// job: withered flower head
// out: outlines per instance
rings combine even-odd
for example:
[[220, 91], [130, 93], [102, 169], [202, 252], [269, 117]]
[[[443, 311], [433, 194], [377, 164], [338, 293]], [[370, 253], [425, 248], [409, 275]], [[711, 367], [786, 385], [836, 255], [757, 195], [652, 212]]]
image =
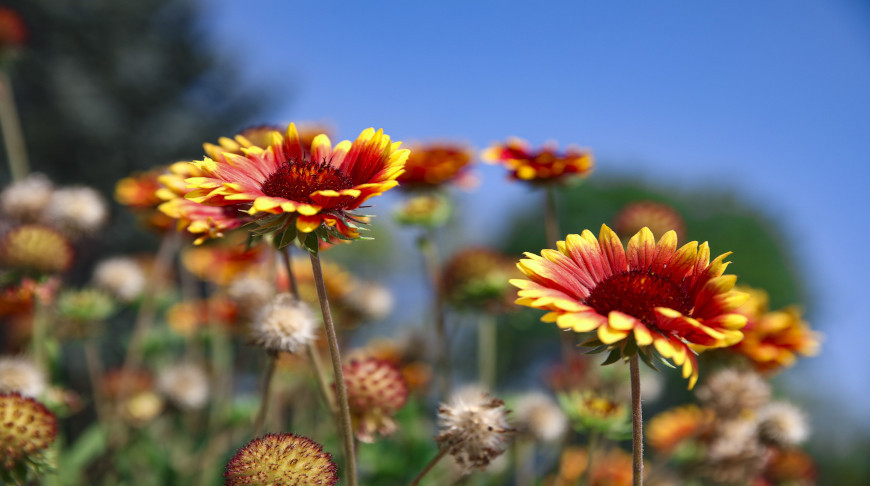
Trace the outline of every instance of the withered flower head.
[[12, 183], [0, 192], [0, 206], [5, 215], [23, 222], [35, 222], [41, 218], [45, 209], [50, 202], [53, 190], [53, 185], [49, 179], [42, 174], [34, 173], [18, 181]]
[[466, 472], [470, 472], [474, 469], [484, 469], [498, 456], [503, 453], [514, 430], [508, 422], [506, 416], [508, 412], [504, 406], [504, 402], [477, 388], [471, 387], [456, 392], [447, 403], [439, 406], [438, 417], [439, 433], [435, 438], [440, 449], [447, 449], [462, 469]]
[[95, 268], [92, 281], [95, 286], [108, 292], [123, 301], [132, 301], [139, 297], [145, 288], [146, 278], [141, 265], [130, 257], [113, 257], [100, 261]]
[[271, 351], [296, 353], [302, 351], [308, 343], [316, 339], [316, 332], [317, 322], [309, 306], [304, 301], [298, 300], [288, 293], [282, 293], [275, 297], [269, 305], [263, 309], [258, 319], [253, 323], [251, 331], [254, 344]]
[[568, 429], [568, 420], [560, 407], [551, 396], [540, 392], [533, 392], [522, 395], [516, 402], [514, 409], [518, 429], [529, 434], [537, 440], [544, 442], [552, 442], [561, 438]]
[[764, 443], [783, 448], [795, 446], [803, 442], [808, 438], [810, 431], [806, 416], [802, 410], [793, 404], [785, 402], [773, 402], [764, 406], [758, 413], [758, 428], [760, 438]]
[[329, 453], [324, 452], [321, 445], [305, 437], [292, 434], [270, 434], [254, 439], [238, 451], [228, 463], [224, 474], [227, 486], [247, 485], [266, 486], [331, 486], [336, 484], [338, 480], [337, 468]]
[[201, 409], [207, 402], [209, 395], [209, 385], [208, 376], [201, 366], [190, 363], [182, 363], [170, 367], [162, 371], [157, 378], [157, 388], [173, 403], [182, 409], [191, 410]]
[[107, 221], [109, 215], [107, 203], [101, 194], [89, 187], [82, 186], [76, 187], [62, 188], [54, 191], [46, 212], [47, 221], [58, 227], [71, 236], [91, 235], [101, 229]]
[[351, 416], [357, 435], [361, 441], [371, 443], [376, 435], [391, 435], [398, 427], [392, 416], [406, 404], [408, 393], [408, 388], [404, 378], [399, 370], [393, 363], [375, 358], [367, 358], [359, 360], [353, 360], [343, 366], [343, 370]]
[[0, 356], [0, 393], [11, 393], [15, 392], [19, 393], [23, 396], [35, 397], [39, 397], [46, 388], [47, 382], [44, 372], [38, 368], [36, 364], [30, 359], [25, 357], [11, 356]]
[[743, 371], [730, 368], [726, 368], [715, 373], [697, 390], [696, 395], [704, 406], [714, 411], [719, 418], [726, 419], [736, 418], [747, 411], [755, 411], [769, 401], [771, 392], [769, 384], [758, 374], [750, 371]]

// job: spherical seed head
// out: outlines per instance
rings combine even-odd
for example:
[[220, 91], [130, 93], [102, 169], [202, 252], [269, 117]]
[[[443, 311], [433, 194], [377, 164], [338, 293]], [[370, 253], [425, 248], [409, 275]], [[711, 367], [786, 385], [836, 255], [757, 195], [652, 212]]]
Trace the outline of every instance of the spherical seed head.
[[357, 313], [363, 318], [367, 320], [380, 320], [386, 317], [392, 312], [395, 301], [393, 295], [389, 289], [375, 283], [371, 282], [355, 286], [348, 295], [346, 301], [347, 306]]
[[0, 242], [0, 260], [5, 265], [15, 269], [45, 273], [61, 272], [67, 270], [73, 261], [73, 250], [65, 237], [53, 229], [45, 226], [33, 224], [27, 224], [16, 228], [6, 234]]
[[269, 305], [265, 307], [252, 326], [252, 337], [253, 343], [271, 351], [296, 353], [304, 350], [305, 346], [316, 338], [316, 323], [315, 318], [309, 306], [304, 302], [296, 299], [288, 293], [283, 293], [276, 296]]
[[69, 234], [75, 236], [87, 235], [92, 234], [102, 228], [108, 219], [108, 207], [104, 198], [92, 188], [81, 186], [59, 189], [53, 193], [46, 212], [46, 219]]
[[729, 368], [717, 372], [709, 377], [702, 387], [698, 389], [696, 395], [704, 406], [713, 410], [719, 418], [730, 419], [738, 417], [745, 411], [755, 411], [769, 401], [771, 392], [769, 384], [757, 373], [750, 371], [743, 371]]
[[4, 468], [11, 469], [20, 459], [31, 458], [51, 445], [55, 439], [57, 422], [55, 416], [43, 405], [30, 397], [23, 397], [17, 393], [8, 394], [4, 393], [0, 395], [0, 460]]
[[355, 429], [360, 440], [364, 442], [374, 442], [374, 435], [390, 435], [398, 428], [391, 416], [404, 406], [407, 400], [408, 388], [404, 378], [395, 364], [376, 358], [367, 358], [360, 360], [352, 360], [343, 367], [348, 400]]
[[536, 439], [543, 442], [549, 442], [557, 440], [567, 431], [568, 421], [561, 409], [552, 397], [546, 394], [538, 392], [532, 392], [524, 395], [518, 399], [514, 408], [517, 422], [522, 430], [529, 433]]
[[246, 485], [305, 486], [332, 486], [338, 482], [337, 467], [333, 462], [331, 454], [324, 452], [321, 445], [305, 437], [283, 433], [281, 434], [268, 434], [263, 437], [254, 439], [236, 453], [227, 465], [224, 475], [227, 486]]
[[53, 190], [53, 184], [42, 174], [30, 174], [26, 178], [8, 185], [0, 194], [0, 205], [4, 214], [20, 221], [27, 222], [38, 221], [50, 201]]
[[507, 411], [502, 400], [493, 397], [477, 388], [468, 388], [459, 391], [451, 397], [450, 401], [439, 408], [438, 414], [439, 434], [434, 438], [442, 450], [446, 448], [465, 472], [471, 472], [474, 468], [485, 469], [493, 459], [503, 453], [508, 444], [508, 438], [515, 431], [506, 420]]
[[227, 287], [227, 295], [238, 304], [240, 314], [247, 319], [252, 319], [273, 298], [274, 290], [274, 285], [264, 278], [253, 276], [244, 276], [235, 280]]
[[146, 278], [142, 268], [135, 260], [125, 257], [114, 257], [99, 262], [94, 270], [93, 279], [94, 285], [114, 295], [123, 301], [132, 301], [142, 294], [145, 286]]
[[36, 397], [40, 396], [46, 388], [46, 379], [45, 375], [36, 365], [31, 359], [21, 357], [4, 356], [0, 358], [0, 393], [10, 393], [17, 392], [23, 396]]
[[182, 363], [163, 370], [158, 376], [157, 383], [158, 389], [171, 401], [182, 409], [195, 410], [202, 408], [207, 402], [209, 395], [209, 386], [208, 377], [202, 367], [191, 363]]
[[774, 402], [768, 404], [761, 409], [758, 415], [758, 430], [761, 441], [767, 444], [780, 447], [790, 447], [800, 444], [808, 438], [810, 431], [805, 414], [801, 409], [792, 404], [785, 402]]

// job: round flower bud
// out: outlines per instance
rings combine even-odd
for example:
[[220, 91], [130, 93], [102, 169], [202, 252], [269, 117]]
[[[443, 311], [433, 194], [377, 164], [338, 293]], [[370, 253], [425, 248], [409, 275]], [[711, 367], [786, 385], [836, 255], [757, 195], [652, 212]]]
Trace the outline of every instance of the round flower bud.
[[304, 349], [307, 344], [315, 339], [316, 322], [313, 313], [305, 302], [297, 300], [288, 293], [283, 293], [276, 296], [273, 300], [261, 313], [252, 326], [252, 342], [270, 351], [296, 353]]
[[434, 438], [441, 450], [447, 449], [464, 472], [468, 473], [475, 469], [485, 469], [493, 459], [503, 453], [507, 446], [509, 436], [515, 431], [505, 419], [508, 412], [504, 406], [504, 402], [475, 387], [471, 387], [456, 392], [447, 403], [440, 406], [438, 412], [439, 434]]
[[0, 194], [0, 205], [4, 214], [20, 221], [27, 222], [33, 222], [38, 220], [49, 203], [53, 192], [53, 185], [43, 174], [31, 174], [21, 180], [14, 182], [5, 188]]
[[145, 289], [146, 278], [142, 268], [135, 260], [125, 257], [114, 257], [102, 261], [96, 266], [93, 276], [93, 285], [114, 295], [121, 300], [127, 302], [132, 301], [139, 297]]
[[46, 378], [44, 373], [38, 368], [34, 362], [27, 358], [23, 357], [2, 356], [0, 359], [0, 393], [8, 393], [17, 392], [23, 396], [36, 397], [40, 396], [46, 388]]
[[391, 416], [404, 406], [407, 400], [408, 390], [407, 385], [399, 369], [393, 363], [373, 357], [361, 360], [353, 360], [343, 366], [348, 401], [354, 427], [360, 440], [369, 443], [374, 442], [374, 435], [389, 435], [395, 432], [398, 426]]
[[238, 451], [228, 463], [224, 474], [227, 486], [248, 485], [303, 486], [331, 486], [336, 484], [338, 480], [337, 468], [329, 453], [324, 452], [321, 445], [305, 437], [283, 433], [281, 434], [268, 434], [263, 437], [254, 439]]
[[209, 386], [208, 377], [202, 367], [189, 363], [182, 363], [163, 370], [157, 377], [157, 387], [169, 400], [182, 409], [191, 410], [201, 409], [207, 402], [209, 395]]
[[91, 234], [102, 228], [108, 219], [108, 209], [106, 201], [95, 189], [82, 186], [59, 189], [53, 193], [46, 212], [46, 220], [71, 235], [77, 236]]
[[43, 450], [47, 449], [55, 441], [57, 424], [56, 417], [43, 405], [30, 397], [23, 397], [16, 393], [8, 394], [2, 393], [0, 397], [0, 464], [7, 469], [12, 469], [20, 460], [27, 460], [32, 463]]

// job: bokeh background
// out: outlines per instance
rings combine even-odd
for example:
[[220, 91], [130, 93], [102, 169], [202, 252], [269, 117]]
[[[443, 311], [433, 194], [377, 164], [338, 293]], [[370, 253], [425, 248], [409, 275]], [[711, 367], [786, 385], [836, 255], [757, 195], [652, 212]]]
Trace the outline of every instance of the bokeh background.
[[[14, 86], [33, 168], [65, 183], [88, 183], [110, 195], [117, 180], [138, 169], [201, 157], [201, 143], [255, 124], [313, 120], [332, 126], [340, 139], [352, 138], [368, 126], [383, 127], [395, 140], [458, 140], [480, 149], [514, 134], [537, 144], [550, 140], [592, 148], [597, 170], [582, 186], [559, 193], [563, 232], [596, 231], [624, 202], [641, 197], [671, 202], [687, 215], [690, 239], [711, 240], [714, 253], [734, 250], [732, 270], [745, 282], [769, 288], [774, 307], [801, 302], [812, 325], [826, 335], [821, 354], [782, 374], [776, 383], [811, 411], [815, 433], [811, 449], [822, 465], [824, 484], [866, 484], [870, 479], [865, 453], [870, 447], [870, 364], [866, 242], [870, 236], [865, 205], [870, 168], [866, 147], [870, 117], [870, 4], [856, 0], [701, 3], [695, 2], [333, 2], [189, 0], [92, 1], [23, 0], [3, 2], [23, 13], [31, 28], [29, 47], [14, 70]], [[539, 251], [545, 241], [540, 227], [541, 194], [508, 182], [500, 168], [479, 165], [476, 189], [458, 193], [458, 211], [442, 243], [449, 250], [472, 241], [515, 251]], [[393, 227], [389, 215], [395, 196], [376, 199], [375, 242], [365, 242], [367, 259], [345, 262], [373, 277], [389, 264], [392, 273], [383, 276], [397, 294], [397, 313], [386, 326], [416, 325], [426, 296], [414, 250], [414, 235]], [[153, 247], [121, 207], [115, 207], [111, 236], [92, 250], [93, 254]], [[508, 360], [503, 366], [519, 380], [535, 380], [537, 365]]]

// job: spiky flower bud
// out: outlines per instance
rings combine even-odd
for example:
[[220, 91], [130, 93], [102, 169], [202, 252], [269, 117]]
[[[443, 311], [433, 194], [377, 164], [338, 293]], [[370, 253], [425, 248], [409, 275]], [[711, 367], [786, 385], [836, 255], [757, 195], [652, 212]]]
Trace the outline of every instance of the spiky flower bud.
[[791, 403], [783, 402], [772, 402], [763, 407], [758, 414], [758, 424], [759, 437], [763, 443], [785, 448], [797, 445], [808, 439], [810, 431], [805, 414], [801, 409]]
[[16, 269], [44, 273], [62, 272], [68, 269], [72, 262], [73, 256], [73, 250], [65, 237], [51, 228], [35, 224], [28, 224], [16, 228], [6, 234], [0, 242], [0, 264]]
[[288, 293], [283, 293], [276, 296], [255, 321], [251, 329], [253, 343], [260, 346], [269, 351], [297, 353], [303, 350], [307, 344], [315, 339], [316, 322], [310, 307], [304, 302], [296, 299]]
[[163, 370], [158, 376], [157, 385], [159, 390], [171, 401], [182, 409], [193, 410], [202, 408], [207, 402], [209, 395], [209, 386], [208, 377], [202, 367], [191, 363], [182, 363]]
[[46, 378], [44, 373], [38, 368], [34, 362], [27, 358], [21, 357], [4, 356], [0, 358], [0, 393], [8, 393], [17, 392], [24, 396], [37, 397], [41, 395], [46, 387]]
[[141, 295], [145, 286], [146, 278], [141, 265], [131, 258], [123, 257], [112, 257], [98, 263], [94, 271], [93, 278], [94, 285], [114, 295], [123, 301], [132, 301]]
[[389, 435], [396, 431], [397, 425], [392, 416], [406, 404], [408, 392], [408, 387], [400, 371], [393, 363], [375, 358], [368, 358], [360, 360], [353, 360], [343, 366], [344, 375], [352, 421], [359, 440], [370, 443], [374, 441], [375, 435]]
[[460, 390], [452, 396], [448, 403], [440, 405], [438, 413], [439, 434], [434, 438], [441, 450], [447, 449], [464, 472], [471, 472], [474, 468], [485, 469], [493, 459], [503, 453], [507, 446], [509, 437], [515, 431], [505, 419], [508, 412], [504, 406], [504, 402], [479, 389], [473, 387]]
[[108, 207], [104, 198], [95, 190], [89, 187], [81, 186], [58, 189], [53, 193], [46, 212], [46, 220], [71, 235], [76, 236], [92, 234], [101, 229], [108, 219]]
[[728, 368], [717, 372], [709, 377], [704, 384], [697, 390], [696, 395], [703, 405], [713, 410], [719, 418], [726, 419], [736, 418], [746, 411], [755, 411], [769, 401], [771, 392], [769, 384], [758, 374], [750, 371], [744, 371]]
[[29, 222], [38, 221], [50, 200], [53, 189], [51, 181], [42, 174], [30, 174], [22, 180], [12, 183], [0, 192], [0, 205], [4, 214], [20, 221]]
[[268, 434], [263, 437], [254, 439], [238, 451], [228, 463], [224, 474], [227, 486], [246, 485], [305, 486], [332, 486], [338, 482], [337, 467], [333, 462], [331, 454], [324, 452], [321, 445], [305, 437], [292, 434]]
[[23, 397], [17, 393], [7, 394], [0, 394], [0, 459], [4, 468], [11, 469], [22, 459], [35, 460], [41, 451], [49, 447], [55, 441], [57, 424], [56, 417], [43, 405], [30, 397]]

